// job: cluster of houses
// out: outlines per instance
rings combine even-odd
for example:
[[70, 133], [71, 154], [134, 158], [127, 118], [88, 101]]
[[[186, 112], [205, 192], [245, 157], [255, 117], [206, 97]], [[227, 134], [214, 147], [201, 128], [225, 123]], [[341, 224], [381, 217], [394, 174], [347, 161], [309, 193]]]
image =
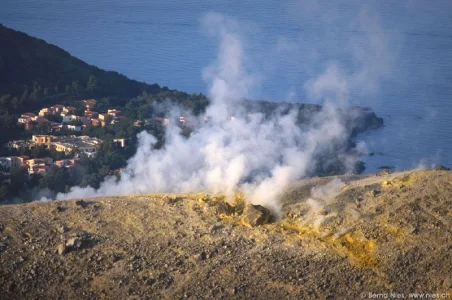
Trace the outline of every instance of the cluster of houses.
[[165, 126], [169, 124], [169, 120], [168, 118], [160, 117], [155, 117], [151, 119], [140, 120], [136, 120], [134, 123], [134, 126], [137, 127], [145, 126], [149, 126], [153, 124], [160, 124]]
[[24, 113], [18, 118], [18, 122], [19, 124], [23, 124], [26, 130], [30, 130], [36, 127], [40, 124], [42, 123], [49, 124], [50, 122], [48, 119], [40, 116], [37, 116], [33, 113]]
[[[26, 141], [22, 140], [11, 141], [6, 145], [9, 147], [18, 149], [23, 147], [31, 149], [37, 145], [42, 145], [46, 148], [51, 149], [68, 154], [73, 153], [85, 153], [89, 158], [96, 154], [98, 148], [102, 142], [100, 139], [88, 137], [89, 136], [64, 136], [42, 135], [33, 135], [31, 140]], [[60, 167], [71, 168], [76, 167], [81, 161], [77, 158], [59, 160], [55, 161], [51, 158], [47, 157], [31, 159], [27, 156], [23, 155], [19, 156], [0, 157], [0, 166], [7, 170], [16, 167], [22, 167], [27, 168], [29, 175], [36, 174], [45, 175], [49, 168], [53, 165]], [[121, 146], [121, 142], [124, 143], [123, 139], [116, 140]]]
[[[165, 126], [169, 124], [170, 123], [170, 119], [163, 117], [154, 117], [154, 118], [141, 121], [142, 120], [137, 120], [134, 122], [134, 126], [139, 127], [152, 125], [152, 123], [157, 123]], [[201, 121], [195, 118], [190, 118], [186, 116], [182, 115], [181, 114], [178, 121], [180, 126], [185, 126], [194, 127], [200, 124], [201, 122]], [[202, 121], [202, 122], [207, 123], [210, 119], [208, 117], [204, 117]]]
[[[46, 148], [50, 149], [54, 149], [59, 152], [65, 152], [66, 154], [77, 153], [83, 153], [90, 157], [94, 156], [103, 140], [86, 136], [64, 136], [42, 135], [33, 135], [31, 140], [27, 141], [21, 140], [12, 141], [7, 144], [8, 147], [19, 149], [20, 148], [27, 148], [31, 149], [38, 145], [42, 145]], [[29, 175], [36, 174], [45, 175], [49, 168], [53, 165], [60, 167], [71, 168], [78, 166], [81, 163], [78, 155], [71, 159], [66, 159], [54, 161], [52, 158], [47, 157], [31, 159], [27, 156], [23, 155], [19, 156], [0, 157], [0, 166], [7, 170], [16, 167], [20, 167], [27, 168]], [[128, 140], [124, 138], [112, 140], [117, 147], [126, 147]]]
[[89, 157], [94, 156], [99, 146], [102, 142], [102, 140], [93, 137], [85, 136], [73, 136], [75, 135], [67, 136], [39, 135], [33, 135], [31, 140], [18, 140], [10, 141], [7, 145], [8, 147], [17, 149], [24, 148], [32, 149], [37, 145], [42, 145], [46, 148], [50, 149], [54, 149], [59, 152], [64, 152], [67, 154], [74, 153], [72, 152], [85, 153]]
[[[97, 102], [93, 99], [81, 100], [85, 110], [84, 115], [80, 116], [75, 114], [77, 108], [70, 106], [65, 106], [57, 104], [47, 108], [42, 108], [37, 115], [31, 112], [22, 114], [18, 119], [18, 124], [23, 124], [25, 129], [29, 130], [40, 125], [40, 123], [46, 123], [49, 127], [49, 132], [55, 132], [63, 130], [81, 131], [85, 128], [92, 126], [98, 127], [99, 126], [105, 127], [125, 118], [125, 116], [121, 116], [121, 111], [114, 109], [108, 109], [106, 113], [100, 113], [92, 110], [95, 108]], [[49, 121], [49, 115], [61, 117], [62, 121], [61, 123]]]
[[28, 174], [32, 175], [36, 174], [45, 175], [46, 173], [53, 164], [59, 167], [73, 168], [80, 164], [80, 160], [75, 158], [76, 159], [67, 159], [54, 161], [53, 159], [48, 157], [31, 159], [27, 156], [23, 155], [22, 156], [18, 156], [0, 157], [0, 166], [7, 170], [11, 170], [12, 168], [19, 167], [25, 168], [28, 170]]
[[[25, 148], [32, 149], [37, 146], [44, 146], [44, 148], [51, 149], [68, 154], [76, 153], [75, 158], [54, 161], [52, 158], [46, 157], [32, 159], [26, 155], [18, 156], [0, 157], [0, 166], [4, 170], [10, 170], [16, 167], [27, 168], [29, 175], [36, 174], [44, 175], [53, 164], [59, 167], [72, 168], [80, 164], [79, 154], [83, 153], [90, 157], [95, 155], [102, 141], [100, 139], [87, 136], [78, 136], [74, 135], [58, 136], [47, 134], [45, 135], [33, 135], [31, 140], [17, 140], [11, 141], [5, 145], [10, 148], [21, 149]], [[27, 131], [37, 126], [41, 123], [46, 123], [49, 128], [49, 132], [55, 132], [63, 129], [77, 131], [81, 131], [85, 128], [91, 126], [100, 126], [104, 127], [113, 124], [117, 121], [126, 118], [121, 115], [121, 111], [114, 109], [110, 109], [105, 113], [101, 113], [94, 111], [97, 102], [93, 99], [81, 100], [84, 107], [84, 114], [81, 116], [76, 114], [77, 108], [70, 106], [66, 106], [57, 104], [46, 108], [42, 108], [37, 115], [31, 112], [22, 114], [18, 119], [18, 123], [23, 124]], [[127, 143], [127, 139], [115, 139], [113, 142], [119, 147], [125, 147]], [[61, 123], [53, 121], [61, 118]], [[56, 118], [49, 116], [56, 116]]]

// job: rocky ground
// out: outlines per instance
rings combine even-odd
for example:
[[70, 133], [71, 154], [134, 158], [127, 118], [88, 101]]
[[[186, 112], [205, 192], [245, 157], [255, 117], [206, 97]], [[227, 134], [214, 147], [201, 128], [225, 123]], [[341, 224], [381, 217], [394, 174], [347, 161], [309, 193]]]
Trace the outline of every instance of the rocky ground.
[[371, 293], [425, 293], [452, 293], [452, 172], [424, 170], [390, 174], [333, 178], [320, 178], [294, 183], [283, 197], [282, 218], [275, 220], [264, 207], [245, 205], [239, 197], [230, 205], [217, 198], [206, 195], [154, 195], [89, 199], [0, 206], [0, 299], [141, 299], [220, 298], [275, 299], [326, 298], [331, 299], [367, 297]]

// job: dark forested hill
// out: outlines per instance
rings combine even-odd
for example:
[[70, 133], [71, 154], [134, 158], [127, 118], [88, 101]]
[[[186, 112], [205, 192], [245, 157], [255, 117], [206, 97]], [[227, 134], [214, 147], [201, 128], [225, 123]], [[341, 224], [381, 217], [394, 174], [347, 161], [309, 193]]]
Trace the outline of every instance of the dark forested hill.
[[[43, 40], [32, 37], [26, 34], [0, 25], [0, 72], [0, 95], [8, 94], [12, 97], [17, 97], [19, 101], [28, 87], [27, 95], [43, 98], [64, 93], [82, 93], [85, 89], [98, 96], [106, 96], [113, 95], [118, 98], [135, 97], [143, 91], [154, 94], [163, 90], [158, 84], [151, 85], [130, 79], [116, 72], [102, 70], [70, 55], [68, 52], [56, 46], [49, 44]], [[40, 91], [33, 90], [40, 87]]]

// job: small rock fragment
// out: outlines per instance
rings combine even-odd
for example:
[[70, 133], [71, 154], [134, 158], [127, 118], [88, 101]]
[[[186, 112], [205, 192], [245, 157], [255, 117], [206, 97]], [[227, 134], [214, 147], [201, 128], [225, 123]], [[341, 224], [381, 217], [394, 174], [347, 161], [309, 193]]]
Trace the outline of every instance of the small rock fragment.
[[199, 261], [207, 259], [206, 258], [206, 253], [204, 252], [200, 252], [202, 253], [196, 254], [194, 255], [193, 258], [195, 261]]
[[452, 278], [449, 274], [449, 276], [447, 276], [444, 280], [442, 285], [445, 290], [450, 290], [448, 289], [452, 288]]
[[381, 194], [381, 191], [374, 189], [373, 189], [368, 192], [369, 196], [374, 197], [376, 197]]
[[74, 237], [74, 238], [69, 239], [66, 244], [66, 247], [74, 249], [80, 248], [82, 244], [82, 241], [79, 239]]
[[63, 255], [67, 253], [67, 248], [65, 244], [59, 244], [57, 248], [57, 251], [59, 255]]
[[212, 234], [216, 233], [216, 232], [224, 227], [223, 225], [213, 225], [209, 228], [209, 232]]
[[63, 225], [59, 227], [58, 230], [60, 233], [64, 233], [68, 231], [69, 229], [67, 226]]
[[59, 213], [64, 211], [64, 208], [60, 206], [58, 206], [51, 211], [54, 213]]
[[132, 262], [138, 259], [138, 256], [134, 255], [132, 255], [129, 259], [130, 262]]

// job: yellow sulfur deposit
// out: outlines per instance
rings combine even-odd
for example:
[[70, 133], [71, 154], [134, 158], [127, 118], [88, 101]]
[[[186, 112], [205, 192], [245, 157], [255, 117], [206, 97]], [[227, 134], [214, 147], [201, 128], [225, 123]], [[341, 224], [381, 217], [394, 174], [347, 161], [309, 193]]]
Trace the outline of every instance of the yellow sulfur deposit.
[[367, 268], [376, 269], [377, 265], [374, 253], [376, 248], [376, 242], [373, 240], [363, 240], [358, 238], [354, 238], [351, 233], [347, 233], [341, 238], [337, 239], [332, 242], [335, 247], [339, 253], [348, 257], [353, 264]]
[[386, 180], [382, 182], [382, 186], [385, 187], [392, 186], [396, 187], [395, 186], [409, 185], [413, 184], [415, 180], [414, 175], [410, 174], [400, 178], [396, 178], [392, 180]]

